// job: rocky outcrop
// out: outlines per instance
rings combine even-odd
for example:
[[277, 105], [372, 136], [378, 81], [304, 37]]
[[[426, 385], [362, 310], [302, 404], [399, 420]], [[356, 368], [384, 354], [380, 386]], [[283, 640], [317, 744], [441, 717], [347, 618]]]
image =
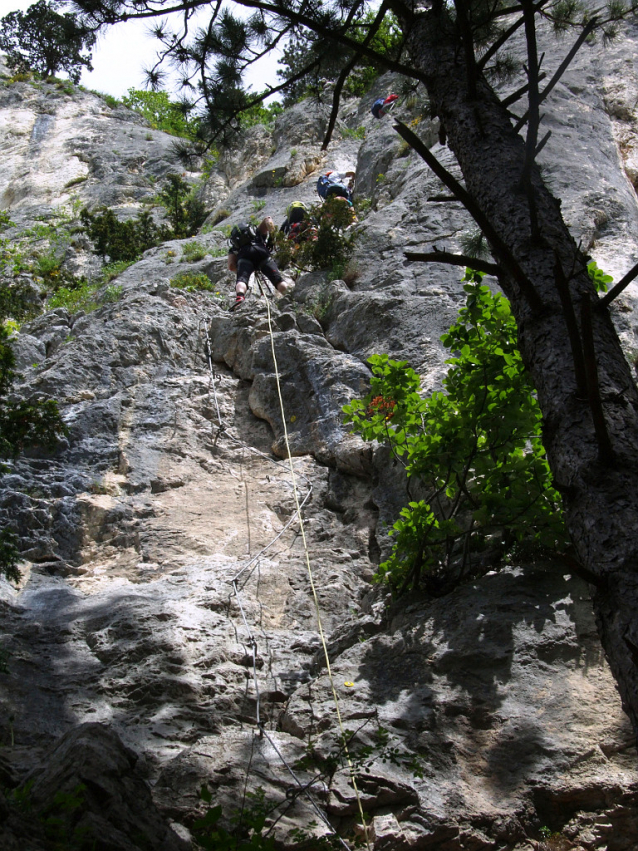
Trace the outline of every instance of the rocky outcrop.
[[142, 117], [121, 106], [112, 108], [102, 96], [74, 88], [63, 82], [53, 83], [6, 82], [6, 68], [0, 63], [0, 140], [3, 153], [0, 180], [0, 209], [10, 209], [13, 217], [18, 220], [64, 206], [76, 198], [84, 205], [136, 209], [141, 202], [155, 195], [154, 183], [176, 168], [173, 137], [151, 129]]
[[160, 851], [184, 851], [190, 844], [171, 829], [154, 805], [148, 786], [136, 767], [138, 756], [123, 746], [117, 734], [110, 728], [97, 724], [84, 724], [69, 730], [26, 779], [23, 792], [0, 801], [0, 838], [5, 851], [16, 851], [26, 846], [39, 850], [90, 844], [105, 851], [133, 851], [141, 847], [151, 847]]
[[[402, 474], [386, 454], [345, 433], [340, 406], [366, 389], [368, 355], [382, 350], [412, 363], [428, 388], [439, 386], [447, 354], [439, 340], [463, 300], [458, 270], [404, 262], [405, 249], [456, 248], [472, 225], [458, 205], [427, 202], [441, 187], [413, 153], [401, 147], [389, 124], [374, 122], [367, 100], [345, 102], [335, 142], [321, 154], [327, 110], [301, 105], [279, 118], [273, 131], [257, 127], [221, 158], [201, 193], [226, 226], [258, 212], [281, 218], [291, 200], [313, 201], [317, 169], [357, 166], [359, 192], [371, 202], [362, 220], [349, 285], [316, 272], [301, 276], [288, 297], [265, 304], [255, 287], [246, 307], [230, 315], [224, 232], [208, 229], [197, 238], [206, 257], [190, 263], [179, 240], [153, 249], [116, 279], [120, 299], [86, 314], [57, 309], [22, 327], [14, 342], [22, 374], [17, 393], [58, 397], [70, 433], [50, 455], [34, 452], [10, 464], [0, 498], [0, 519], [17, 523], [23, 544], [23, 579], [18, 589], [0, 582], [1, 647], [7, 667], [0, 696], [1, 784], [16, 789], [32, 776], [34, 802], [44, 808], [56, 784], [68, 792], [87, 785], [86, 820], [116, 848], [180, 848], [205, 805], [198, 792], [206, 783], [228, 819], [249, 793], [266, 797], [278, 839], [289, 846], [335, 829], [349, 837], [360, 819], [340, 741], [295, 503], [276, 380], [278, 373], [310, 559], [333, 675], [374, 849], [545, 849], [541, 837], [555, 830], [554, 847], [627, 851], [638, 846], [637, 753], [597, 638], [585, 585], [556, 565], [513, 565], [438, 600], [393, 603], [371, 579], [389, 544], [387, 530], [407, 498]], [[64, 204], [72, 187], [84, 203], [111, 203], [132, 213], [170, 166], [171, 140], [91, 95], [17, 83], [0, 90], [0, 107], [17, 112], [12, 127], [30, 128], [6, 144], [5, 205], [26, 222], [44, 205]], [[635, 260], [638, 242], [630, 150], [636, 141], [632, 75], [624, 72], [631, 32], [604, 54], [581, 55], [547, 104], [553, 136], [543, 153], [546, 171], [571, 224], [603, 267], [617, 275]], [[0, 800], [0, 823], [10, 849], [22, 829], [37, 850], [50, 840], [37, 824], [26, 828], [9, 795]], [[615, 311], [629, 355], [636, 352], [635, 290], [629, 288]], [[81, 142], [87, 157], [76, 166], [87, 179], [69, 188], [53, 165]], [[183, 270], [208, 274], [217, 291], [191, 294], [171, 287], [171, 278]], [[454, 165], [425, 118], [421, 133], [444, 163]], [[25, 172], [30, 143], [39, 147]]]

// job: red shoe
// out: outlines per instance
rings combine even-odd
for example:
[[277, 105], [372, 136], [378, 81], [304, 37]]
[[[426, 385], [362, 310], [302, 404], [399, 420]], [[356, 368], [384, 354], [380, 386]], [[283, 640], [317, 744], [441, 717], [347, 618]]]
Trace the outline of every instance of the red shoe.
[[237, 294], [236, 299], [233, 305], [231, 305], [230, 310], [231, 311], [235, 310], [236, 309], [242, 305], [245, 301], [245, 295], [241, 294]]

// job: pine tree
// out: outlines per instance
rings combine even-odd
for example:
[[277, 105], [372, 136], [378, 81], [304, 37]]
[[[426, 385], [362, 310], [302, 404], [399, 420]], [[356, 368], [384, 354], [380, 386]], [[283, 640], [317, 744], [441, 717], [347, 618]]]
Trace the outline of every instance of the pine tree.
[[[583, 43], [597, 30], [611, 38], [620, 19], [635, 12], [635, 6], [613, 0], [610, 6], [588, 11], [570, 0], [437, 0], [421, 5], [405, 0], [383, 0], [361, 40], [361, 23], [367, 7], [359, 0], [308, 3], [301, 0], [234, 0], [235, 5], [255, 11], [246, 21], [210, 2], [211, 24], [190, 39], [185, 33], [173, 37], [161, 22], [155, 32], [164, 44], [164, 58], [182, 61], [185, 85], [194, 85], [197, 73], [209, 140], [231, 131], [238, 115], [253, 103], [241, 84], [244, 70], [287, 38], [311, 32], [314, 46], [306, 63], [292, 77], [269, 92], [281, 91], [316, 71], [319, 51], [343, 58], [334, 88], [332, 118], [324, 144], [328, 143], [345, 82], [358, 66], [371, 60], [426, 88], [430, 111], [441, 122], [441, 135], [457, 159], [464, 181], [459, 182], [446, 170], [413, 130], [397, 121], [394, 128], [420, 155], [475, 220], [487, 240], [494, 262], [489, 264], [511, 304], [518, 330], [521, 353], [537, 390], [544, 423], [543, 437], [556, 486], [562, 493], [573, 548], [565, 555], [574, 569], [590, 581], [601, 639], [632, 722], [638, 732], [638, 517], [638, 392], [607, 309], [618, 288], [600, 300], [587, 272], [587, 258], [568, 231], [557, 200], [544, 183], [535, 159], [548, 137], [539, 138], [542, 105]], [[137, 0], [75, 0], [91, 22], [107, 24], [128, 17], [161, 15], [165, 6], [189, 15], [206, 4], [199, 0], [145, 0], [143, 12]], [[556, 55], [565, 57], [550, 80], [542, 79], [536, 29], [541, 20], [564, 32], [573, 32], [571, 50], [556, 45]], [[497, 75], [517, 69], [506, 54], [509, 41], [520, 36], [527, 55], [520, 67], [520, 88], [510, 97], [499, 96], [492, 83]], [[403, 38], [396, 51], [382, 55], [371, 43], [390, 11], [397, 17]], [[467, 264], [467, 257], [434, 256], [412, 259]], [[510, 109], [522, 100], [526, 103], [519, 118]], [[638, 265], [620, 282], [624, 286], [638, 274]], [[150, 72], [151, 82], [158, 80], [158, 67]]]
[[6, 51], [8, 67], [18, 73], [34, 72], [43, 78], [53, 76], [60, 71], [67, 72], [71, 81], [78, 84], [83, 67], [91, 70], [91, 52], [96, 40], [96, 35], [80, 25], [72, 13], [58, 14], [46, 0], [40, 0], [25, 12], [19, 11], [11, 12], [0, 20], [0, 50]]

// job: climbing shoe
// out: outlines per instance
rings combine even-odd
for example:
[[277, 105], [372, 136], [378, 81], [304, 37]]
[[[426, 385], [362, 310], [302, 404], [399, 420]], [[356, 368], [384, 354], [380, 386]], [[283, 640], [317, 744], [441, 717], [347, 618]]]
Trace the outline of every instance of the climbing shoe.
[[235, 302], [231, 305], [230, 310], [232, 311], [236, 309], [242, 305], [245, 301], [245, 295], [241, 294], [237, 294]]

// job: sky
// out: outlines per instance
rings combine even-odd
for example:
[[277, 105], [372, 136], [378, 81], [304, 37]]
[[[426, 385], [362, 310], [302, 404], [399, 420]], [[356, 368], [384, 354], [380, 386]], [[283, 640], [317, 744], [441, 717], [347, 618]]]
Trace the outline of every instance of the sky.
[[[144, 77], [143, 68], [154, 65], [157, 49], [157, 40], [148, 35], [148, 22], [134, 20], [108, 28], [105, 34], [100, 36], [93, 52], [93, 72], [83, 72], [80, 83], [87, 88], [118, 97], [127, 93], [129, 88], [144, 88]], [[277, 57], [267, 57], [246, 79], [254, 88], [261, 90], [265, 84], [276, 84]], [[25, 11], [36, 0], [0, 0], [0, 18], [15, 10]], [[166, 81], [165, 88], [170, 89], [170, 82]]]

